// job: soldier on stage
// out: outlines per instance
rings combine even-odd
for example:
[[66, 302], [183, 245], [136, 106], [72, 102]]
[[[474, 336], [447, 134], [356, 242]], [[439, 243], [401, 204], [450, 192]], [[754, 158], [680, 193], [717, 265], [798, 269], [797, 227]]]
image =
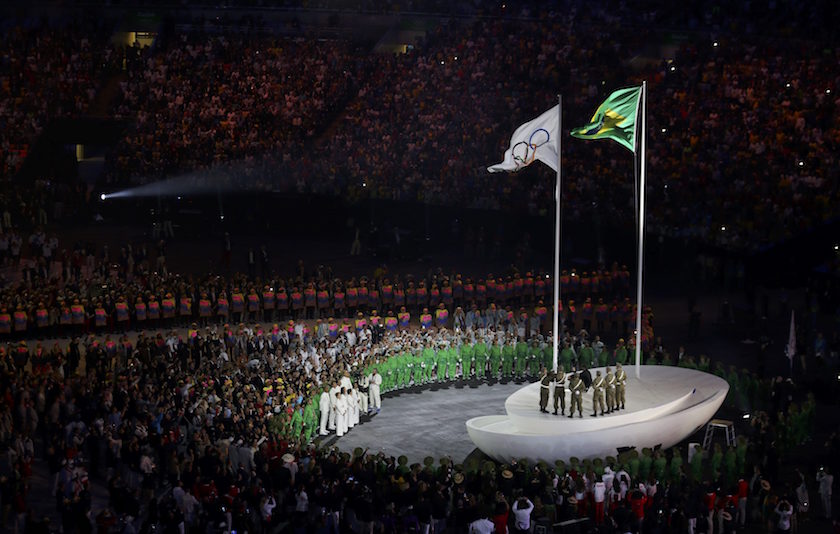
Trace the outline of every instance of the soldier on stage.
[[625, 396], [626, 374], [620, 363], [616, 363], [616, 373], [615, 377], [616, 381], [616, 389], [615, 410], [619, 409], [619, 402], [620, 404], [620, 409], [625, 409]]
[[604, 390], [606, 382], [599, 369], [596, 372], [596, 376], [592, 383], [593, 391], [593, 398], [592, 396], [593, 404], [593, 417], [597, 416], [598, 408], [600, 407], [601, 416], [604, 416]]
[[612, 372], [610, 367], [607, 367], [605, 380], [606, 384], [606, 401], [607, 413], [613, 412], [616, 408], [616, 382], [614, 374]]
[[540, 413], [548, 413], [547, 407], [548, 403], [550, 387], [552, 377], [548, 369], [543, 369], [542, 375], [540, 381]]
[[565, 384], [566, 376], [562, 367], [559, 367], [554, 377], [554, 382], [555, 384], [553, 398], [554, 396], [554, 415], [558, 415], [558, 403], [560, 407], [560, 415], [565, 415]]
[[582, 396], [585, 386], [578, 373], [572, 376], [570, 383], [570, 391], [571, 395], [570, 412], [569, 418], [572, 418], [576, 407], [580, 418], [582, 418]]

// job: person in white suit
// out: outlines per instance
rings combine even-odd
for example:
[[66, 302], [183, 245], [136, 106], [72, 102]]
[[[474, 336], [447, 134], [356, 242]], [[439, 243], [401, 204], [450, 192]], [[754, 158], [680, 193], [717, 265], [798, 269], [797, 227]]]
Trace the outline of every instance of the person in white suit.
[[340, 391], [338, 384], [334, 381], [329, 391], [330, 401], [329, 430], [336, 430], [337, 426], [337, 414], [336, 409], [337, 395]]
[[345, 397], [340, 390], [336, 397], [336, 433], [338, 437], [341, 437], [348, 431], [347, 422], [348, 405]]
[[379, 413], [381, 406], [380, 390], [382, 382], [382, 377], [376, 368], [374, 368], [370, 378], [369, 394], [370, 398], [370, 409], [373, 410], [377, 413]]
[[320, 423], [320, 435], [324, 436], [328, 435], [327, 424], [328, 424], [331, 408], [331, 401], [328, 387], [325, 384], [319, 399]]
[[354, 427], [358, 421], [358, 412], [359, 408], [358, 403], [358, 397], [356, 393], [355, 389], [351, 388], [349, 390], [345, 390], [348, 407], [348, 429]]

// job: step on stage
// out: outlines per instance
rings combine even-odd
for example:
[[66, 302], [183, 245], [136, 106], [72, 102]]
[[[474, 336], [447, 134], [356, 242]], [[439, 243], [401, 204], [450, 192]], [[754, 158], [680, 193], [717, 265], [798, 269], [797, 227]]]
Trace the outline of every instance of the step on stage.
[[[477, 447], [490, 457], [502, 462], [523, 458], [553, 462], [558, 459], [566, 460], [573, 456], [581, 459], [614, 456], [626, 448], [671, 447], [695, 432], [713, 417], [722, 404], [729, 390], [728, 382], [716, 376], [696, 370], [667, 366], [641, 366], [640, 378], [635, 378], [635, 367], [627, 365], [626, 409], [592, 418], [592, 389], [583, 394], [583, 418], [546, 414], [539, 411], [540, 383], [529, 384], [509, 396], [504, 404], [507, 415], [481, 416], [466, 421], [468, 434]], [[565, 390], [567, 414], [570, 406], [568, 386]], [[549, 399], [549, 410], [553, 413], [553, 387]], [[603, 368], [594, 368], [589, 370], [593, 377], [599, 369], [605, 374]]]

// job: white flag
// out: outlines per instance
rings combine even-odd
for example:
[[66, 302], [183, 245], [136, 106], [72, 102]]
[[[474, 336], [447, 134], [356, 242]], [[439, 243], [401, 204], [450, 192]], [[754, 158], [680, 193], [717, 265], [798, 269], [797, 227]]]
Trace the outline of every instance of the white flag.
[[520, 126], [511, 137], [510, 146], [504, 155], [504, 159], [501, 163], [488, 167], [488, 172], [511, 172], [519, 170], [538, 160], [557, 171], [557, 147], [559, 119], [559, 104], [548, 110], [538, 117]]
[[792, 311], [791, 314], [790, 330], [788, 343], [785, 350], [785, 354], [789, 359], [792, 367], [793, 363], [793, 359], [796, 353], [796, 335], [795, 330], [794, 311]]

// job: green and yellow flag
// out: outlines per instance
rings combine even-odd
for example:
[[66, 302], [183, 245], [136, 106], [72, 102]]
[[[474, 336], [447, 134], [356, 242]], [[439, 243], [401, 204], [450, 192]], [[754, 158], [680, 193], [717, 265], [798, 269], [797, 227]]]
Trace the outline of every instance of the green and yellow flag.
[[642, 88], [639, 86], [622, 89], [615, 91], [598, 107], [589, 124], [571, 131], [571, 136], [583, 139], [612, 139], [631, 151], [635, 152], [635, 135], [637, 111]]

